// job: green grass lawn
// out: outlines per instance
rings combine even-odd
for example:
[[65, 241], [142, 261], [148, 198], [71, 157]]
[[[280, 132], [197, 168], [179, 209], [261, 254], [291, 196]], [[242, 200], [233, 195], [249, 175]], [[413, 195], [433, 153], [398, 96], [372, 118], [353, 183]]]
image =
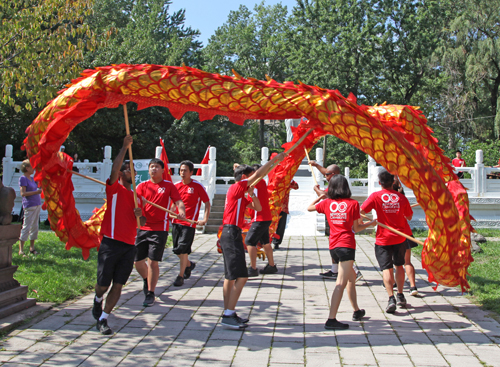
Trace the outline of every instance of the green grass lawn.
[[[500, 318], [500, 242], [496, 241], [487, 241], [489, 242], [479, 244], [483, 251], [482, 253], [472, 253], [474, 260], [468, 268], [469, 275], [468, 280], [471, 288], [469, 294], [471, 300], [485, 309], [495, 311]], [[500, 237], [500, 231], [491, 229], [478, 229], [478, 232], [487, 237]], [[421, 258], [422, 247], [419, 246], [412, 249], [412, 253], [419, 258]], [[416, 237], [425, 237], [418, 235], [417, 233]]]
[[[97, 249], [91, 249], [89, 259], [84, 261], [80, 249], [75, 248], [67, 251], [64, 243], [60, 242], [53, 232], [44, 230], [39, 232], [39, 237], [35, 244], [35, 248], [40, 254], [35, 256], [31, 255], [24, 257], [18, 256], [19, 243], [13, 244], [13, 264], [19, 267], [13, 277], [22, 284], [29, 287], [28, 297], [41, 302], [51, 302], [60, 303], [87, 293], [93, 289], [96, 281], [97, 265]], [[25, 245], [25, 253], [29, 253], [29, 244], [28, 241]], [[171, 236], [168, 237], [167, 246], [171, 246]]]

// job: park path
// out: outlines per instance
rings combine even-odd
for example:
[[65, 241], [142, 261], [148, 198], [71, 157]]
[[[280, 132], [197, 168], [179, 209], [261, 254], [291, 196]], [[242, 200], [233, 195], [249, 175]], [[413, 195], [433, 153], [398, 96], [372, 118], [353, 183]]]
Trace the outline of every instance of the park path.
[[0, 365], [7, 367], [36, 365], [47, 366], [132, 366], [136, 367], [159, 366], [231, 366], [235, 367], [356, 366], [462, 366], [469, 367], [500, 366], [500, 324], [470, 302], [455, 289], [438, 288], [437, 292], [427, 283], [425, 274], [416, 258], [417, 285], [423, 298], [407, 297], [408, 307], [390, 315], [384, 312], [387, 298], [374, 256], [372, 236], [357, 236], [357, 263], [364, 276], [357, 288], [359, 306], [368, 312], [362, 322], [351, 322], [352, 311], [346, 296], [342, 302], [338, 319], [350, 323], [351, 329], [342, 331], [328, 331], [323, 327], [328, 314], [329, 299], [335, 283], [317, 276], [320, 271], [328, 269], [330, 262], [327, 237], [285, 237], [281, 250], [274, 252], [280, 273], [248, 280], [238, 306], [238, 313], [243, 316], [249, 315], [250, 325], [246, 331], [227, 330], [218, 325], [222, 310], [222, 284], [223, 264], [221, 255], [216, 252], [216, 235], [197, 235], [194, 244], [195, 250], [191, 257], [198, 264], [191, 278], [180, 288], [172, 286], [178, 267], [177, 257], [167, 249], [158, 289], [159, 297], [153, 307], [143, 308], [142, 282], [133, 271], [133, 279], [125, 288], [117, 310], [110, 316], [109, 324], [116, 333], [110, 337], [101, 336], [95, 329], [95, 322], [91, 315], [92, 295], [85, 296], [33, 325], [13, 331], [0, 341]]

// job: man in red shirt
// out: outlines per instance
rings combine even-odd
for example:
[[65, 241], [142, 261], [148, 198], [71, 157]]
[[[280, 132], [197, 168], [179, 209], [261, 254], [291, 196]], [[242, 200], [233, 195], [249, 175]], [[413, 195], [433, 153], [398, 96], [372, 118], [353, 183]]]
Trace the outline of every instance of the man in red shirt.
[[[143, 289], [146, 296], [143, 305], [147, 307], [152, 306], [155, 301], [155, 296], [154, 292], [159, 278], [159, 267], [158, 262], [162, 261], [164, 250], [168, 235], [169, 225], [168, 213], [145, 202], [142, 209], [147, 220], [146, 224], [142, 226], [138, 232], [136, 240], [137, 253], [135, 259], [135, 265], [136, 269], [142, 277], [144, 282]], [[150, 161], [148, 168], [150, 180], [140, 183], [137, 187], [137, 195], [164, 208], [170, 208], [173, 203], [178, 207], [178, 219], [185, 219], [185, 208], [178, 191], [172, 182], [163, 180], [164, 164], [160, 159], [155, 158]], [[149, 259], [148, 264], [145, 263], [147, 258]]]
[[[272, 221], [272, 217], [269, 205], [269, 196], [265, 180], [263, 179], [258, 182], [255, 186], [254, 193], [258, 198], [262, 208], [260, 212], [255, 211], [252, 219], [252, 223], [245, 238], [245, 243], [246, 243], [251, 265], [250, 269], [248, 269], [248, 277], [255, 277], [259, 275], [259, 271], [256, 266], [257, 252], [257, 244], [260, 242], [264, 250], [269, 263], [262, 269], [260, 269], [260, 274], [273, 274], [278, 272], [277, 268], [274, 262], [273, 251], [270, 242], [269, 227]], [[251, 167], [255, 170], [252, 176], [262, 165], [256, 164]]]
[[[403, 267], [405, 263], [405, 256], [407, 245], [406, 238], [396, 234], [378, 225], [376, 234], [375, 251], [376, 257], [383, 274], [383, 279], [386, 290], [389, 296], [389, 301], [385, 311], [389, 313], [394, 313], [396, 309], [396, 300], [393, 293], [394, 276], [393, 271], [393, 265], [396, 269], [397, 299], [397, 304], [401, 307], [406, 306], [406, 300], [403, 293], [403, 289], [405, 274]], [[413, 212], [407, 198], [402, 194], [392, 189], [394, 181], [394, 176], [386, 171], [379, 172], [379, 182], [383, 190], [372, 193], [368, 198], [361, 206], [361, 214], [369, 213], [373, 208], [376, 212], [378, 222], [392, 227], [408, 235], [409, 226], [406, 220], [411, 220]]]
[[[180, 163], [179, 174], [182, 180], [175, 185], [180, 195], [185, 207], [186, 218], [197, 222], [197, 225], [203, 226], [207, 223], [211, 207], [208, 195], [202, 184], [195, 180], [191, 179], [194, 169], [194, 164], [187, 160]], [[188, 256], [191, 252], [191, 247], [195, 236], [196, 225], [175, 218], [172, 223], [172, 229], [173, 251], [180, 259], [180, 272], [173, 284], [175, 286], [182, 286], [184, 283], [184, 279], [189, 279], [191, 275], [191, 271], [195, 268], [196, 263], [189, 260]], [[205, 205], [204, 220], [198, 220], [200, 208], [202, 201]]]
[[[267, 174], [271, 166], [271, 160], [255, 172], [252, 167], [245, 165], [241, 165], [236, 168], [234, 174], [236, 183], [231, 186], [226, 195], [226, 200], [223, 218], [223, 228], [220, 239], [220, 243], [223, 253], [225, 276], [223, 288], [224, 306], [224, 312], [222, 317], [221, 324], [227, 327], [235, 329], [243, 329], [247, 327], [248, 319], [240, 318], [236, 313], [235, 309], [242, 290], [247, 281], [248, 275], [248, 270], [246, 265], [245, 254], [241, 232], [244, 220], [244, 213], [247, 206], [257, 211], [261, 211], [261, 205], [258, 197], [254, 194], [254, 190], [252, 185], [258, 178]], [[282, 161], [286, 154], [282, 153], [277, 157], [277, 162]], [[244, 197], [247, 192], [250, 198]]]
[[[456, 159], [455, 157], [452, 161], [453, 166], [458, 167], [466, 167], [466, 163], [464, 159], [462, 159], [462, 154], [460, 150], [457, 150], [456, 153]], [[462, 172], [457, 172], [457, 175], [459, 179], [464, 178], [464, 173]]]
[[[124, 139], [123, 146], [113, 163], [112, 170], [106, 185], [106, 191], [107, 205], [100, 231], [103, 237], [98, 254], [98, 261], [97, 282], [95, 288], [95, 295], [92, 313], [97, 322], [96, 329], [105, 335], [113, 334], [108, 325], [107, 319], [120, 297], [122, 288], [127, 281], [132, 270], [136, 249], [134, 245], [137, 227], [137, 217], [141, 216], [141, 208], [135, 208], [133, 191], [130, 190], [132, 181], [129, 162], [123, 162], [126, 153], [133, 141], [131, 136], [127, 135]], [[111, 289], [107, 296], [104, 312], [102, 306], [103, 296], [113, 281]], [[141, 223], [145, 223], [145, 218], [141, 217]]]

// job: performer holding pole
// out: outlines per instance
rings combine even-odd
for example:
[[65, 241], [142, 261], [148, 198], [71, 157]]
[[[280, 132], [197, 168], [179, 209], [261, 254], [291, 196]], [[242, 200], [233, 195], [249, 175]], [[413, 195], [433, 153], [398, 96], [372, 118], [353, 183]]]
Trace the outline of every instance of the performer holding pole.
[[[375, 254], [380, 267], [383, 273], [383, 280], [389, 299], [386, 309], [387, 314], [396, 312], [396, 304], [401, 307], [406, 307], [406, 300], [403, 293], [403, 285], [405, 277], [405, 273], [403, 268], [407, 246], [406, 236], [402, 236], [387, 229], [389, 223], [398, 231], [408, 235], [409, 227], [407, 220], [411, 220], [413, 213], [407, 198], [399, 192], [393, 190], [394, 176], [385, 170], [379, 173], [379, 183], [383, 190], [372, 193], [368, 198], [361, 206], [361, 214], [363, 215], [374, 209], [377, 214], [377, 220], [380, 224], [377, 228], [375, 246]], [[396, 269], [397, 303], [393, 293], [394, 276], [393, 271], [394, 265]]]
[[[135, 171], [133, 162], [133, 158], [132, 149], [130, 145], [128, 149], [129, 155], [130, 165], [132, 181], [132, 186], [134, 194], [134, 203], [136, 209], [138, 207], [137, 198], [136, 186], [135, 179]], [[129, 124], [127, 107], [126, 103], [123, 105], [125, 122], [126, 131], [126, 135], [130, 135], [130, 131]], [[137, 226], [140, 227], [140, 222], [138, 218], [137, 221]]]
[[[106, 336], [113, 333], [106, 320], [120, 298], [122, 287], [126, 283], [133, 268], [134, 258], [136, 253], [135, 240], [137, 233], [136, 219], [145, 224], [145, 218], [141, 216], [141, 208], [135, 208], [134, 194], [131, 190], [132, 176], [131, 162], [123, 162], [127, 150], [131, 147], [133, 140], [131, 136], [127, 135], [124, 140], [122, 148], [113, 163], [110, 177], [107, 181], [106, 188], [106, 194], [108, 205], [104, 214], [101, 230], [103, 237], [98, 253], [97, 282], [95, 286], [95, 294], [92, 312], [93, 317], [97, 320], [96, 329]], [[104, 296], [112, 281], [113, 285], [107, 296], [104, 311], [102, 305]]]

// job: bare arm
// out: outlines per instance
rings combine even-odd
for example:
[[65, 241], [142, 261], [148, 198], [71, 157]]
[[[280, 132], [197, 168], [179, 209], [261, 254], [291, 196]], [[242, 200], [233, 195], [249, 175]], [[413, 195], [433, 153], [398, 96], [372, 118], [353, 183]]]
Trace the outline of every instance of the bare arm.
[[314, 200], [307, 208], [308, 211], [311, 212], [316, 211], [316, 207], [315, 205], [320, 201], [324, 199], [326, 197], [323, 195]]
[[27, 197], [35, 195], [38, 195], [42, 193], [42, 190], [40, 189], [38, 189], [34, 191], [26, 191], [26, 186], [20, 186], [20, 193], [22, 197]]
[[353, 222], [353, 229], [356, 233], [361, 231], [371, 226], [376, 224], [376, 220], [372, 220], [365, 223], [362, 222], [362, 219], [359, 219], [359, 221], [357, 220]]
[[274, 159], [267, 162], [256, 171], [248, 180], [248, 186], [252, 186], [253, 183], [259, 178], [264, 176], [270, 172], [272, 165], [282, 161], [285, 157], [286, 156], [284, 152], [283, 152], [279, 154], [274, 158]]
[[205, 204], [205, 209], [204, 216], [203, 220], [198, 220], [197, 224], [201, 226], [205, 225], [207, 223], [211, 209], [211, 206], [210, 201], [207, 201]]
[[323, 167], [316, 162], [315, 161], [311, 161], [311, 165], [318, 169], [322, 175], [326, 175], [327, 171], [326, 168]]
[[110, 176], [109, 183], [111, 185], [115, 183], [118, 179], [119, 177], [119, 173], [123, 163], [124, 158], [128, 148], [132, 145], [133, 141], [133, 140], [131, 135], [126, 135], [124, 139], [122, 148], [113, 162], [113, 164]]
[[252, 200], [253, 201], [246, 206], [258, 212], [262, 210], [262, 206], [259, 199], [258, 198], [254, 193], [254, 188], [250, 186], [249, 186], [247, 191]]
[[185, 208], [184, 204], [182, 200], [179, 200], [175, 202], [175, 205], [177, 206], [179, 213], [177, 218], [181, 220], [186, 218]]

